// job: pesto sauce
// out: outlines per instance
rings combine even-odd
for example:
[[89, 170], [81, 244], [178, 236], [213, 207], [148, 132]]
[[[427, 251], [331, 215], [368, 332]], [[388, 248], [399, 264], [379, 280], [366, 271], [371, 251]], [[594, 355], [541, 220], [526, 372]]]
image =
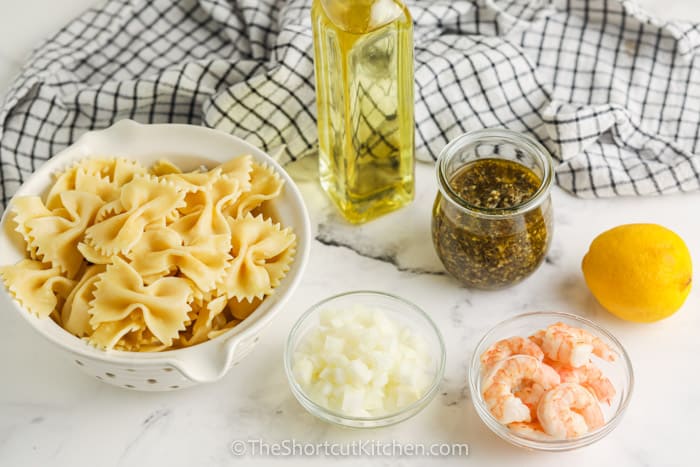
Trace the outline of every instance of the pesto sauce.
[[502, 215], [483, 217], [460, 208], [451, 201], [447, 201], [439, 194], [434, 207], [432, 232], [436, 250], [448, 272], [466, 286], [487, 289], [500, 288], [517, 283], [532, 273], [543, 261], [550, 241], [552, 226], [549, 200], [535, 208], [520, 214], [513, 214], [508, 209], [515, 209], [533, 197], [541, 185], [541, 180], [533, 171], [516, 161], [489, 158], [476, 160], [465, 165], [449, 181], [450, 186], [457, 196], [477, 210], [482, 209], [503, 210]]

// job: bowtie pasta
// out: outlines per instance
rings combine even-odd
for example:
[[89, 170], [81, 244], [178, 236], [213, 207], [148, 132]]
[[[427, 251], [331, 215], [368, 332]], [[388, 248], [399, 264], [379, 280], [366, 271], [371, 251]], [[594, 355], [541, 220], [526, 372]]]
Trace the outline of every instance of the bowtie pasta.
[[214, 338], [246, 319], [279, 284], [288, 271], [295, 254], [296, 238], [290, 228], [284, 228], [270, 218], [267, 203], [281, 194], [283, 182], [273, 169], [243, 155], [210, 170], [184, 173], [173, 163], [162, 159], [148, 169], [128, 159], [84, 159], [58, 175], [45, 200], [37, 196], [16, 197], [9, 207], [17, 230], [24, 240], [27, 258], [14, 265], [0, 268], [0, 275], [11, 294], [25, 309], [41, 318], [50, 317], [66, 330], [100, 348], [130, 351], [158, 351], [189, 346]]

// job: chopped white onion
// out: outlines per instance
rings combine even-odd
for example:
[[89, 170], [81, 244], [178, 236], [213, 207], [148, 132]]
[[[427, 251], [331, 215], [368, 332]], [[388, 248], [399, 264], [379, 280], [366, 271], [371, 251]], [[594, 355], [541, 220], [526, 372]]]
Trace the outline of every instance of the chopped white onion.
[[293, 374], [297, 382], [309, 397], [318, 404], [335, 411], [353, 416], [377, 416], [391, 413], [414, 402], [424, 395], [431, 381], [432, 360], [424, 339], [409, 328], [402, 326], [383, 311], [378, 309], [357, 306], [346, 310], [323, 310], [320, 314], [318, 326], [310, 330], [299, 344], [293, 358]]

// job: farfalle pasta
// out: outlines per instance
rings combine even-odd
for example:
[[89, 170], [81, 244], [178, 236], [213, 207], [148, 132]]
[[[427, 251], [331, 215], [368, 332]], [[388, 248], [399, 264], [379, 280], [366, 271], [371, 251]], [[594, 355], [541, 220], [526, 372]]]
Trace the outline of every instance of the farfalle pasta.
[[58, 200], [60, 193], [71, 190], [95, 194], [101, 197], [105, 202], [109, 202], [117, 198], [119, 194], [119, 188], [136, 176], [144, 174], [148, 172], [136, 162], [122, 158], [104, 159], [95, 159], [89, 158], [78, 162], [58, 176], [56, 181], [47, 195], [46, 206], [52, 210], [58, 207]]
[[147, 285], [137, 271], [121, 258], [115, 257], [113, 264], [108, 265], [98, 281], [94, 293], [94, 298], [88, 311], [91, 315], [90, 325], [97, 330], [102, 324], [118, 322], [131, 318], [144, 323], [142, 327], [148, 328], [162, 344], [171, 345], [173, 340], [178, 337], [179, 332], [184, 330], [193, 295], [191, 283], [185, 278], [174, 276], [164, 276]]
[[179, 269], [180, 274], [193, 282], [203, 294], [211, 292], [223, 276], [231, 258], [230, 253], [230, 238], [219, 235], [211, 237], [204, 237], [189, 244], [185, 243], [179, 233], [169, 227], [164, 227], [144, 232], [141, 240], [132, 250], [129, 256], [132, 265], [139, 273], [146, 283]]
[[204, 174], [195, 174], [203, 176], [199, 179], [186, 178], [188, 174], [180, 174], [166, 175], [165, 178], [187, 191], [185, 209], [180, 210], [180, 217], [169, 226], [181, 235], [186, 244], [190, 245], [203, 236], [229, 236], [230, 230], [223, 209], [241, 196], [241, 184], [237, 179], [222, 175], [220, 167]]
[[28, 220], [23, 223], [23, 231], [28, 231], [29, 245], [43, 261], [49, 263], [71, 278], [77, 275], [83, 263], [83, 258], [77, 247], [84, 235], [86, 230], [93, 222], [98, 210], [103, 203], [101, 199], [95, 194], [70, 190], [60, 193], [58, 198], [60, 207]]
[[232, 246], [231, 251], [233, 257], [223, 279], [219, 285], [220, 292], [239, 301], [251, 301], [255, 298], [259, 299], [268, 294], [278, 285], [280, 280], [288, 271], [294, 251], [295, 238], [290, 229], [281, 229], [279, 224], [274, 224], [268, 219], [264, 219], [262, 214], [254, 217], [249, 213], [242, 217], [229, 219]]
[[92, 307], [92, 303], [96, 283], [101, 279], [101, 274], [105, 272], [106, 268], [103, 264], [94, 264], [86, 268], [80, 280], [75, 286], [64, 302], [61, 313], [61, 323], [64, 328], [71, 333], [79, 337], [89, 336], [93, 330], [90, 324], [91, 315], [89, 311]]
[[11, 294], [29, 311], [41, 318], [49, 317], [56, 312], [58, 303], [69, 295], [76, 282], [63, 276], [59, 269], [35, 260], [26, 259], [10, 267], [0, 268], [0, 273]]
[[147, 168], [127, 159], [84, 159], [58, 174], [45, 199], [35, 196], [18, 197], [12, 200], [10, 210], [15, 229], [24, 239], [27, 258], [14, 265], [0, 267], [0, 276], [13, 297], [29, 312], [41, 318], [51, 318], [70, 333], [100, 348], [128, 351], [159, 351], [198, 344], [222, 334], [247, 318], [278, 285], [289, 269], [295, 255], [296, 237], [292, 231], [274, 222], [264, 204], [278, 197], [283, 188], [282, 179], [270, 168], [245, 155], [208, 170], [184, 172], [170, 161], [162, 160]]
[[104, 255], [126, 254], [140, 239], [146, 227], [158, 222], [165, 222], [168, 217], [172, 217], [178, 208], [185, 206], [185, 193], [173, 185], [153, 177], [138, 177], [122, 186], [119, 199], [107, 205], [110, 209], [102, 209], [98, 214], [96, 222], [85, 231], [85, 242]]
[[221, 313], [226, 309], [227, 303], [226, 296], [219, 296], [213, 300], [201, 304], [192, 327], [190, 335], [184, 338], [188, 345], [193, 345], [207, 340], [211, 338], [210, 334], [224, 328], [228, 324], [238, 324], [239, 320], [227, 317]]
[[[250, 162], [250, 187], [238, 199], [227, 208], [230, 216], [235, 218], [239, 218], [261, 206], [266, 201], [276, 198], [281, 192], [283, 186], [282, 181], [275, 171], [266, 165]], [[233, 163], [227, 168], [231, 171]]]

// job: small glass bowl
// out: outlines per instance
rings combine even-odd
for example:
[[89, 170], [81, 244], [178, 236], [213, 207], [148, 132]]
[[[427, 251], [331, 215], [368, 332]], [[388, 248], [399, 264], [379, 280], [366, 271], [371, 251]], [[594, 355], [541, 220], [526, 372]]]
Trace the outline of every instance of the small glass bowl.
[[[620, 422], [629, 404], [634, 384], [633, 368], [629, 356], [619, 341], [610, 333], [590, 320], [572, 314], [557, 312], [532, 312], [519, 315], [498, 324], [491, 328], [478, 343], [471, 360], [469, 378], [469, 386], [473, 405], [481, 420], [499, 437], [515, 446], [541, 451], [567, 451], [587, 446], [601, 439], [611, 432]], [[480, 355], [494, 343], [502, 339], [517, 336], [525, 337], [556, 322], [560, 322], [583, 329], [600, 338], [614, 351], [617, 357], [613, 363], [596, 358], [595, 363], [611, 381], [617, 391], [610, 405], [600, 404], [606, 420], [605, 425], [578, 438], [563, 440], [536, 440], [514, 433], [491, 414], [483, 398], [481, 386], [481, 370]]]
[[[367, 291], [354, 291], [332, 296], [314, 305], [301, 316], [291, 330], [285, 347], [284, 360], [285, 370], [291, 391], [303, 407], [312, 414], [325, 421], [338, 425], [356, 428], [374, 428], [396, 424], [409, 418], [421, 411], [437, 394], [444, 372], [446, 350], [440, 331], [430, 317], [416, 305], [400, 297], [381, 292]], [[326, 308], [349, 308], [356, 305], [363, 305], [367, 307], [381, 309], [391, 318], [424, 338], [431, 357], [434, 375], [431, 383], [421, 398], [395, 412], [375, 417], [354, 417], [323, 407], [312, 400], [297, 382], [293, 373], [293, 356], [298, 345], [310, 329], [319, 323], [319, 314]]]

